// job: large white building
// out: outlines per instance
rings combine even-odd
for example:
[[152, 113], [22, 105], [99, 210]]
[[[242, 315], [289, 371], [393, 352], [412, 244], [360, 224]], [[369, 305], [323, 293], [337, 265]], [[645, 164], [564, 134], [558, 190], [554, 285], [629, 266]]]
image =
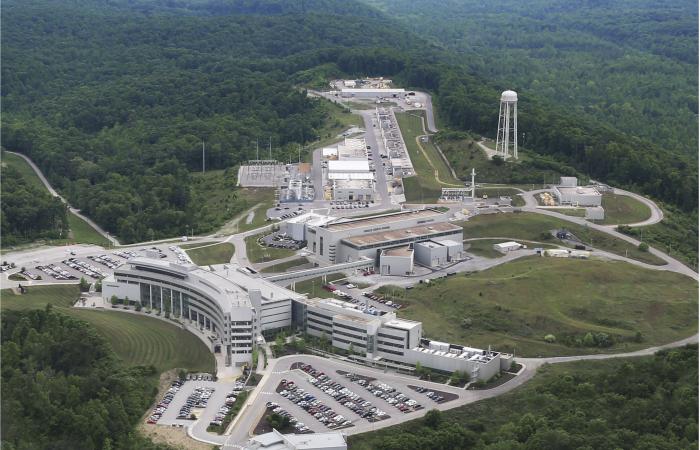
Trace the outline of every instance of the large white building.
[[179, 319], [209, 333], [212, 338], [212, 350], [224, 351], [227, 364], [241, 365], [251, 362], [253, 345], [257, 336], [265, 331], [291, 327], [291, 301], [300, 295], [260, 278], [253, 278], [246, 272], [234, 266], [227, 266], [218, 272], [209, 271], [192, 264], [180, 264], [155, 259], [138, 257], [128, 261], [103, 280], [102, 295], [107, 301], [113, 297], [140, 302], [143, 307], [170, 313], [171, 317]]
[[493, 351], [472, 348], [424, 339], [422, 335], [422, 323], [398, 318], [394, 312], [375, 311], [371, 314], [363, 306], [335, 299], [325, 299], [316, 298], [294, 300], [293, 324], [304, 330], [307, 334], [329, 340], [334, 347], [352, 351], [355, 355], [374, 365], [385, 365], [399, 368], [414, 367], [418, 362], [425, 367], [446, 372], [462, 371], [468, 373], [473, 379], [488, 380], [502, 370], [510, 367], [513, 356]]
[[429, 240], [440, 241], [448, 240], [462, 243], [463, 228], [448, 222], [447, 214], [433, 209], [422, 209], [420, 210], [408, 210], [354, 219], [338, 219], [318, 225], [307, 224], [305, 232], [308, 249], [320, 258], [331, 263], [354, 261], [366, 257], [378, 261], [381, 250]]
[[347, 445], [343, 434], [339, 432], [316, 433], [310, 434], [283, 434], [275, 430], [271, 432], [252, 437], [243, 448], [243, 450], [347, 450]]
[[554, 186], [554, 192], [559, 204], [563, 205], [586, 206], [601, 206], [602, 200], [602, 195], [598, 190], [593, 187], [588, 187], [580, 186], [576, 187]]

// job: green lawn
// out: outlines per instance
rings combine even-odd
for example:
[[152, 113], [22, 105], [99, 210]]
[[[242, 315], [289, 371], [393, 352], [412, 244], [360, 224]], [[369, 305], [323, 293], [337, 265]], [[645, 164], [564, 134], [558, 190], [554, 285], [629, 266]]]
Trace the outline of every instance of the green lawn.
[[[307, 144], [306, 148], [313, 149], [327, 146], [343, 140], [337, 136], [353, 126], [364, 128], [364, 121], [360, 115], [351, 113], [349, 109], [344, 106], [341, 106], [326, 99], [320, 99], [325, 110], [326, 118], [323, 126], [317, 131], [319, 138], [315, 141]], [[311, 152], [307, 152], [302, 155], [302, 159], [306, 162], [311, 162]]]
[[339, 298], [331, 292], [322, 288], [322, 285], [347, 278], [347, 276], [342, 273], [333, 273], [326, 276], [326, 282], [323, 281], [323, 277], [319, 277], [295, 283], [294, 291], [298, 293], [307, 293], [309, 298]]
[[290, 269], [307, 264], [309, 263], [308, 259], [303, 257], [292, 259], [292, 260], [272, 265], [264, 268], [259, 271], [265, 273], [275, 273], [284, 272]]
[[[416, 137], [424, 133], [420, 116], [413, 113], [395, 113], [409, 156], [414, 169], [416, 173], [415, 177], [404, 178], [404, 192], [407, 202], [420, 203], [435, 203], [441, 194], [442, 185], [435, 179], [434, 169], [421, 151], [416, 141]], [[444, 177], [454, 181], [447, 170]], [[431, 146], [436, 155], [438, 152]], [[440, 178], [443, 179], [443, 175], [440, 171]]]
[[[696, 281], [676, 273], [643, 269], [626, 263], [538, 257], [533, 256], [508, 263], [482, 272], [451, 277], [426, 285], [419, 285], [410, 291], [400, 290], [404, 307], [400, 312], [401, 317], [422, 321], [425, 336], [438, 340], [484, 348], [490, 345], [501, 351], [514, 351], [521, 356], [547, 356], [628, 351], [679, 340], [698, 331], [698, 285]], [[608, 334], [616, 342], [608, 347], [578, 345], [575, 340], [584, 338], [587, 332]], [[546, 343], [543, 338], [550, 333], [556, 337], [556, 343]], [[641, 339], [636, 338], [636, 332], [641, 333]]]
[[579, 217], [585, 217], [585, 209], [581, 208], [547, 208], [548, 211], [553, 211], [562, 214], [570, 216]]
[[118, 356], [130, 365], [154, 365], [160, 373], [173, 368], [182, 368], [192, 371], [213, 372], [215, 367], [213, 355], [197, 337], [174, 324], [146, 316], [122, 312], [115, 309], [103, 311], [77, 309], [70, 307], [80, 294], [76, 285], [59, 285], [55, 286], [31, 286], [27, 294], [17, 297], [9, 290], [2, 290], [2, 309], [19, 309], [42, 308], [49, 303], [56, 309], [75, 317], [85, 320], [94, 326], [99, 333], [107, 339]]
[[494, 244], [503, 242], [503, 239], [485, 239], [483, 240], [476, 240], [468, 242], [469, 247], [466, 251], [469, 253], [479, 256], [487, 258], [498, 258], [504, 256], [503, 253], [493, 249]]
[[641, 222], [647, 219], [651, 216], [651, 211], [646, 205], [631, 197], [622, 195], [618, 195], [610, 193], [604, 193], [602, 197], [602, 205], [605, 211], [605, 218], [601, 223], [608, 224], [624, 224]]
[[[218, 234], [232, 234], [246, 231], [266, 225], [266, 213], [268, 209], [274, 206], [274, 189], [270, 188], [237, 188], [236, 191], [237, 198], [245, 202], [244, 207], [240, 210], [218, 230]], [[249, 210], [254, 207], [252, 223], [246, 223], [249, 214]]]
[[68, 221], [72, 236], [72, 241], [79, 243], [83, 243], [99, 245], [105, 247], [110, 247], [110, 241], [99, 233], [89, 224], [79, 217], [69, 212], [68, 215]]
[[562, 243], [549, 234], [550, 230], [565, 228], [578, 237], [586, 244], [619, 255], [629, 257], [649, 264], [663, 265], [664, 261], [650, 253], [641, 251], [635, 246], [627, 242], [596, 230], [556, 218], [535, 213], [510, 213], [506, 214], [497, 214], [479, 215], [462, 224], [465, 238], [486, 237], [503, 237], [546, 242], [549, 238], [554, 243]]
[[295, 250], [274, 248], [263, 246], [258, 243], [258, 238], [262, 237], [265, 234], [256, 234], [258, 235], [249, 236], [245, 238], [247, 258], [253, 263], [260, 263], [293, 256], [296, 252]]
[[234, 254], [235, 248], [233, 244], [225, 242], [225, 243], [214, 244], [188, 250], [186, 252], [195, 264], [202, 266], [216, 264], [221, 264], [230, 262]]

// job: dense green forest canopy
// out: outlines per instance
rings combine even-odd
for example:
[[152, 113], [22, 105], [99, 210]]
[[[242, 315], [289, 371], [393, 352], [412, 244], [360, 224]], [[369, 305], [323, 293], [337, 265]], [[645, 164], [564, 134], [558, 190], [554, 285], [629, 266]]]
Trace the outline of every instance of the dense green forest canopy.
[[3, 196], [0, 208], [0, 220], [3, 245], [13, 245], [19, 243], [32, 241], [41, 238], [50, 238], [54, 239], [66, 237], [68, 232], [67, 209], [59, 198], [51, 196], [43, 187], [39, 187], [27, 182], [15, 167], [4, 164], [0, 170], [0, 186]]
[[349, 447], [354, 450], [403, 450], [409, 448], [416, 450], [471, 449], [506, 450], [575, 449], [661, 449], [665, 450], [694, 449], [698, 447], [698, 346], [694, 345], [676, 349], [664, 350], [651, 357], [545, 366], [528, 384], [502, 396], [443, 412], [431, 411], [424, 418], [374, 432], [350, 436]]
[[[230, 169], [255, 155], [255, 140], [271, 137], [275, 156], [285, 161], [300, 145], [314, 140], [328, 113], [299, 86], [323, 85], [329, 78], [341, 76], [382, 75], [392, 77], [405, 86], [431, 90], [445, 126], [493, 136], [497, 119], [497, 100], [503, 85], [482, 75], [465, 60], [456, 59], [452, 49], [426, 41], [374, 9], [357, 2], [265, 0], [261, 2], [233, 0], [197, 1], [119, 1], [75, 0], [63, 2], [10, 0], [3, 5], [2, 49], [3, 143], [8, 149], [20, 151], [34, 159], [52, 182], [71, 202], [125, 242], [179, 235], [192, 228], [196, 233], [213, 230], [212, 225], [199, 220], [202, 205], [194, 200], [191, 172], [202, 170], [202, 141], [206, 141], [206, 168]], [[525, 146], [558, 163], [601, 180], [651, 195], [690, 212], [697, 209], [697, 163], [694, 158], [678, 155], [601, 123], [593, 116], [559, 108], [535, 89], [521, 93], [521, 129], [526, 131]]]
[[133, 427], [153, 400], [156, 391], [154, 367], [124, 367], [103, 339], [86, 323], [54, 311], [49, 306], [46, 310], [16, 311], [2, 311], [2, 448], [9, 450], [37, 449], [41, 448], [98, 450], [103, 449], [130, 449], [165, 450], [169, 447], [154, 444], [135, 433]]
[[484, 2], [476, 0], [428, 0], [419, 2], [404, 0], [367, 0], [420, 34], [427, 36], [454, 52], [471, 71], [495, 80], [503, 86], [522, 92], [533, 92], [569, 109], [572, 114], [592, 117], [630, 135], [652, 140], [665, 148], [695, 156], [698, 145], [698, 98], [697, 94], [698, 22], [697, 2], [689, 0], [625, 0], [569, 1], [549, 0]]

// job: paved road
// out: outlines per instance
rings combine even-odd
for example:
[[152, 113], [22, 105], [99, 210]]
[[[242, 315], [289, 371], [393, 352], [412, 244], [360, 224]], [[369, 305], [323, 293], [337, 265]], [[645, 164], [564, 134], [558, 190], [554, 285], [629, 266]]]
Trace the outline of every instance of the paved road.
[[[647, 219], [641, 222], [626, 224], [630, 226], [637, 227], [651, 225], [655, 224], [663, 220], [664, 216], [663, 212], [656, 204], [656, 203], [638, 194], [620, 189], [613, 189], [613, 193], [617, 195], [622, 195], [631, 197], [644, 204], [651, 210], [651, 216]], [[618, 225], [607, 225], [607, 227], [612, 228], [616, 227]]]
[[81, 214], [80, 210], [70, 206], [66, 199], [59, 194], [55, 190], [50, 184], [42, 172], [30, 158], [20, 153], [7, 151], [9, 153], [14, 154], [24, 159], [34, 171], [52, 196], [57, 197], [68, 206], [70, 212], [82, 219], [94, 228], [99, 233], [113, 244], [116, 246], [120, 245], [118, 240], [105, 231], [88, 217]]

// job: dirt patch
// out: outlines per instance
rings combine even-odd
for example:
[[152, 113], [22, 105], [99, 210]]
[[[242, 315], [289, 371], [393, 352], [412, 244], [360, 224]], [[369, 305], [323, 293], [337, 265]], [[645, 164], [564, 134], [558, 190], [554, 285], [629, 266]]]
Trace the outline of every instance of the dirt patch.
[[187, 436], [185, 428], [150, 425], [143, 423], [138, 428], [142, 435], [147, 437], [155, 443], [166, 444], [178, 450], [211, 450], [212, 446], [195, 440]]
[[156, 404], [162, 399], [166, 392], [171, 386], [172, 382], [178, 378], [178, 373], [179, 369], [173, 369], [161, 374], [158, 383], [158, 392], [153, 402], [143, 415], [137, 428], [138, 432], [155, 442], [169, 445], [179, 450], [211, 450], [211, 445], [205, 444], [188, 437], [185, 428], [146, 424], [146, 420], [150, 415]]

